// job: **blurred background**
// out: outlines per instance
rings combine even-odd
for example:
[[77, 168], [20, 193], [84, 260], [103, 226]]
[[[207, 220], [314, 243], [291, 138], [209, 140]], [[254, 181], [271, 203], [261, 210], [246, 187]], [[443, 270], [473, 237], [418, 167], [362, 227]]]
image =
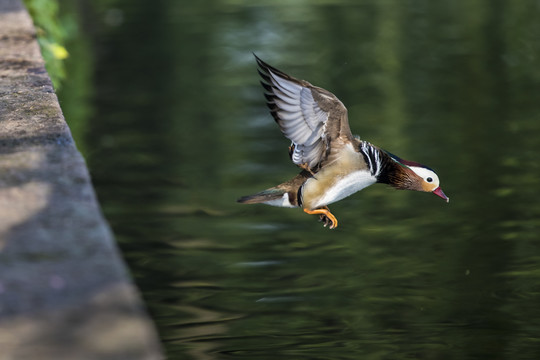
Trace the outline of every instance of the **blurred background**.
[[[540, 2], [535, 0], [453, 0], [264, 1], [222, 0], [181, 1], [173, 0], [26, 0], [37, 24], [41, 43], [66, 118], [89, 167], [100, 202], [157, 326], [169, 359], [537, 359], [540, 354], [540, 177]], [[403, 158], [426, 164], [437, 171], [450, 204], [430, 194], [395, 191], [377, 184], [331, 206], [341, 225], [332, 232], [300, 210], [236, 204], [236, 198], [281, 183], [299, 171], [288, 159], [287, 142], [266, 109], [252, 52], [281, 70], [334, 92], [348, 108], [352, 132]]]

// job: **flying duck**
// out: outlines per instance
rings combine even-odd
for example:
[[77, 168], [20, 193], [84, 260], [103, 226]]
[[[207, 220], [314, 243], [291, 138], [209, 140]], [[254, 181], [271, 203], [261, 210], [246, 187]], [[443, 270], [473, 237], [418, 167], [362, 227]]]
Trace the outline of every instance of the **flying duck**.
[[291, 142], [289, 153], [292, 162], [302, 169], [300, 173], [290, 180], [256, 194], [242, 197], [237, 202], [248, 204], [260, 203], [282, 207], [301, 207], [305, 213], [319, 215], [325, 226], [334, 229], [339, 225], [336, 218], [329, 210], [328, 205], [349, 196], [366, 187], [376, 183], [387, 184], [399, 190], [412, 190], [432, 193], [449, 202], [449, 198], [442, 192], [437, 174], [427, 166], [400, 158], [393, 154], [355, 136], [351, 132], [348, 121], [347, 110], [341, 101], [332, 93], [303, 80], [296, 79], [269, 65], [255, 56], [262, 79], [261, 83], [266, 91], [265, 96], [271, 113], [283, 133]]

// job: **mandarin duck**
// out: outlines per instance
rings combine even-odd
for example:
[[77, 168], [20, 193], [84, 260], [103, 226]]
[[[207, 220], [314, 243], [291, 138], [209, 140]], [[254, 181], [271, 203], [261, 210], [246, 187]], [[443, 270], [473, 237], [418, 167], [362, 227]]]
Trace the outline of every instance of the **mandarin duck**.
[[328, 91], [303, 80], [298, 80], [271, 66], [255, 56], [270, 111], [282, 132], [291, 142], [289, 153], [292, 162], [302, 169], [300, 173], [290, 180], [256, 194], [241, 197], [237, 202], [248, 204], [260, 203], [282, 207], [301, 207], [305, 213], [319, 215], [325, 226], [334, 229], [338, 226], [337, 218], [330, 212], [328, 205], [343, 199], [375, 183], [387, 184], [399, 190], [412, 190], [432, 193], [449, 202], [448, 198], [440, 187], [438, 175], [430, 168], [419, 163], [405, 160], [352, 134], [348, 122], [347, 109], [335, 95]]

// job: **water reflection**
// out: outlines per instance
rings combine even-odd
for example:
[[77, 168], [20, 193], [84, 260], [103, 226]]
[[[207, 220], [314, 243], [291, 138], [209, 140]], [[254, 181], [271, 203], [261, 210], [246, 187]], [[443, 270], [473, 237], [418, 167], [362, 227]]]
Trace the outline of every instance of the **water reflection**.
[[[80, 0], [82, 33], [68, 65], [73, 82], [65, 84], [60, 96], [65, 114], [88, 161], [101, 202], [158, 327], [171, 359], [216, 359], [234, 356], [252, 359], [301, 358], [311, 359], [406, 358], [536, 358], [540, 331], [538, 230], [540, 223], [537, 155], [540, 151], [539, 64], [540, 9], [535, 2], [340, 1], [270, 3], [256, 6], [239, 1], [149, 2], [123, 0], [96, 3]], [[237, 205], [235, 199], [289, 178], [298, 171], [288, 160], [287, 144], [265, 108], [251, 51], [289, 73], [331, 90], [348, 106], [352, 131], [388, 150], [433, 166], [452, 202], [448, 205], [427, 194], [400, 192], [375, 185], [331, 207], [341, 226], [332, 232], [299, 210]]]

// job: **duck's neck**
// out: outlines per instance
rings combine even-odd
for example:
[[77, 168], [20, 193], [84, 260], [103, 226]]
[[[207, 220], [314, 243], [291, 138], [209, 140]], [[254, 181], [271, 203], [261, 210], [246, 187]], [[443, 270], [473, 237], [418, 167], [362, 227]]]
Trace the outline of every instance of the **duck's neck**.
[[359, 147], [359, 149], [363, 156], [366, 163], [369, 167], [372, 176], [376, 178], [378, 183], [382, 183], [387, 184], [397, 189], [410, 190], [421, 190], [418, 180], [418, 176], [411, 170], [409, 166], [422, 166], [419, 164], [404, 160], [384, 150], [365, 141], [362, 141]]
[[382, 168], [376, 182], [387, 184], [399, 190], [420, 190], [417, 177], [413, 171], [408, 166], [401, 163], [399, 158], [381, 149], [380, 151], [382, 160], [381, 163]]

